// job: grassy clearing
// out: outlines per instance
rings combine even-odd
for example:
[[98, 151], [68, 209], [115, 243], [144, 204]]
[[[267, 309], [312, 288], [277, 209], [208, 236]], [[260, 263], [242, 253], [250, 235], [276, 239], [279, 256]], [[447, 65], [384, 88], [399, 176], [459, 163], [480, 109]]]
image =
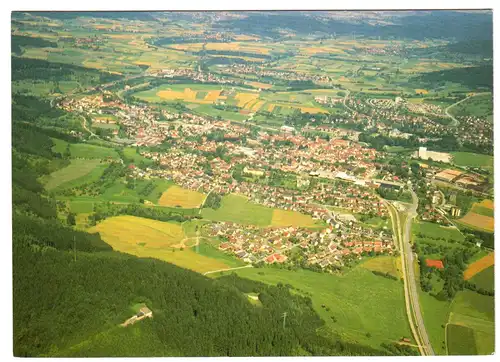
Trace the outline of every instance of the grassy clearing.
[[70, 210], [71, 212], [76, 214], [85, 213], [85, 214], [92, 213], [94, 208], [94, 203], [89, 201], [82, 201], [72, 200], [74, 201], [70, 201]]
[[88, 160], [78, 159], [71, 161], [70, 165], [54, 172], [49, 175], [42, 180], [45, 184], [45, 188], [48, 190], [52, 190], [58, 187], [70, 182], [81, 178], [89, 174], [100, 165], [100, 160]]
[[464, 237], [457, 228], [450, 227], [446, 227], [436, 224], [428, 222], [415, 222], [413, 228], [413, 234], [421, 234], [425, 237], [437, 238], [441, 238], [459, 241], [463, 241]]
[[446, 355], [445, 340], [445, 332], [444, 328], [448, 322], [451, 302], [439, 300], [432, 296], [420, 290], [419, 286], [419, 296], [423, 318], [426, 329], [432, 346], [437, 355]]
[[306, 215], [295, 211], [288, 211], [279, 209], [275, 209], [273, 212], [271, 223], [272, 226], [278, 226], [283, 227], [283, 226], [306, 227], [313, 227], [317, 224], [310, 215]]
[[168, 188], [162, 195], [158, 201], [158, 204], [162, 206], [172, 207], [191, 208], [196, 208], [200, 207], [204, 200], [206, 195], [198, 192], [182, 188], [174, 185]]
[[[449, 323], [462, 326], [467, 327], [473, 330], [478, 354], [491, 354], [494, 350], [494, 335], [495, 331], [494, 318], [494, 297], [481, 295], [477, 293], [467, 290], [465, 290], [458, 293], [453, 301], [449, 318]], [[455, 343], [448, 337], [449, 342]]]
[[124, 155], [127, 159], [131, 159], [134, 163], [140, 164], [138, 163], [143, 163], [147, 165], [150, 165], [154, 163], [154, 161], [143, 156], [137, 153], [136, 149], [133, 147], [126, 147], [124, 148], [123, 149]]
[[198, 247], [194, 246], [190, 249], [192, 250], [200, 255], [208, 257], [226, 264], [229, 268], [238, 267], [244, 266], [246, 264], [243, 261], [221, 251], [211, 243], [205, 241], [201, 241]]
[[493, 156], [481, 154], [466, 152], [450, 152], [453, 157], [453, 161], [456, 165], [460, 166], [481, 167], [489, 168], [493, 168]]
[[103, 159], [107, 158], [118, 159], [119, 157], [118, 153], [114, 149], [88, 144], [71, 144], [70, 147], [71, 158], [96, 159]]
[[376, 276], [369, 271], [363, 268], [356, 267], [344, 275], [336, 275], [317, 273], [305, 270], [290, 271], [276, 268], [254, 268], [242, 269], [234, 271], [242, 277], [260, 281], [274, 285], [278, 283], [289, 284], [300, 294], [310, 293], [314, 308], [326, 323], [326, 328], [341, 334], [346, 340], [370, 345], [376, 348], [380, 348], [380, 343], [397, 341], [403, 336], [411, 336], [404, 308], [404, 299], [403, 286], [400, 282]]
[[181, 242], [185, 236], [181, 225], [176, 223], [164, 222], [131, 216], [117, 216], [105, 220], [89, 230], [89, 232], [99, 232], [104, 241], [113, 247], [114, 250], [142, 257], [154, 258], [166, 261], [188, 269], [202, 273], [208, 271], [229, 268], [229, 266], [219, 260], [196, 253], [190, 248], [181, 248]]
[[249, 202], [247, 198], [243, 196], [232, 194], [223, 197], [222, 199], [220, 208], [216, 210], [205, 208], [202, 211], [203, 218], [215, 221], [227, 221], [242, 224], [252, 224], [258, 226], [268, 226], [271, 224], [273, 213], [273, 209]]
[[449, 355], [473, 355], [477, 354], [477, 350], [474, 335], [474, 331], [470, 328], [464, 326], [453, 324], [447, 324], [447, 346]]

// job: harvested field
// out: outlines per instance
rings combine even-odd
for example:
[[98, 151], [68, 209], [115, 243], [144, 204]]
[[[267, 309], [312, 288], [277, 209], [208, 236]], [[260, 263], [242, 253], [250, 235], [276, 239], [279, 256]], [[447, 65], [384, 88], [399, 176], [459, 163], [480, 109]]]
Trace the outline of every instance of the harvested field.
[[464, 280], [468, 280], [472, 278], [473, 276], [490, 267], [494, 265], [494, 252], [492, 252], [487, 255], [473, 263], [468, 266], [464, 273]]
[[473, 228], [482, 230], [490, 232], [494, 232], [494, 218], [489, 216], [485, 216], [471, 211], [467, 213], [464, 217], [458, 220], [461, 223], [465, 225]]
[[119, 216], [108, 218], [89, 230], [89, 232], [99, 232], [104, 241], [113, 247], [114, 250], [145, 258], [154, 258], [166, 261], [182, 267], [202, 273], [208, 271], [229, 268], [227, 264], [213, 258], [198, 254], [190, 248], [182, 248], [183, 242], [185, 236], [181, 225], [176, 223], [164, 222], [131, 216]]
[[415, 89], [415, 93], [420, 94], [428, 94], [429, 92], [428, 90], [424, 89]]
[[201, 193], [182, 188], [178, 186], [171, 186], [163, 193], [158, 202], [160, 206], [174, 207], [189, 208], [199, 208], [205, 199], [205, 195]]
[[268, 113], [269, 112], [273, 112], [274, 109], [276, 105], [274, 104], [269, 104], [267, 108]]
[[273, 226], [278, 226], [283, 227], [283, 226], [306, 227], [310, 227], [315, 226], [315, 222], [310, 215], [306, 215], [295, 211], [288, 211], [279, 209], [275, 209], [273, 212], [271, 224]]

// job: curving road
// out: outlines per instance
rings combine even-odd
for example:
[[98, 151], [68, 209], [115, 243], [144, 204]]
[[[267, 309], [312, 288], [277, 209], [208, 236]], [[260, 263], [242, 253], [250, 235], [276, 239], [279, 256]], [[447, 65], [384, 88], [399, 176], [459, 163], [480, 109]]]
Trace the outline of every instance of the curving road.
[[[400, 229], [402, 232], [402, 255], [404, 255], [406, 273], [405, 277], [408, 288], [408, 294], [413, 314], [415, 328], [423, 350], [423, 355], [435, 355], [427, 333], [421, 311], [419, 302], [419, 298], [417, 282], [414, 273], [414, 254], [412, 250], [410, 242], [411, 236], [411, 227], [413, 218], [417, 216], [418, 197], [410, 187], [413, 202], [411, 206], [408, 210], [406, 221], [404, 226], [404, 230]], [[400, 224], [399, 219], [397, 224]]]
[[467, 97], [451, 105], [445, 109], [445, 111], [446, 115], [452, 119], [452, 123], [449, 124], [449, 126], [456, 127], [459, 125], [459, 121], [449, 113], [449, 110], [455, 106], [473, 97], [484, 94], [488, 94], [490, 92], [480, 92], [482, 93], [477, 93]]

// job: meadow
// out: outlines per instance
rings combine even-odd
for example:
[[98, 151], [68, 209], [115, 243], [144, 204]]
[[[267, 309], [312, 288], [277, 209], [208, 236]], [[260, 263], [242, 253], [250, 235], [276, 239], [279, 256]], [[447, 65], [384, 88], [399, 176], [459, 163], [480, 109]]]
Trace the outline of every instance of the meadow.
[[450, 152], [453, 157], [453, 163], [458, 166], [481, 167], [491, 169], [493, 169], [493, 156], [487, 155], [468, 152]]
[[99, 232], [103, 240], [111, 246], [114, 250], [145, 258], [154, 258], [166, 261], [184, 268], [190, 269], [202, 273], [207, 271], [230, 268], [229, 266], [218, 259], [200, 254], [196, 253], [192, 248], [184, 248], [182, 241], [186, 238], [180, 223], [164, 222], [132, 216], [115, 216], [107, 219], [87, 231], [92, 232]]
[[448, 324], [446, 328], [447, 338], [447, 343], [448, 355], [477, 355], [477, 349], [474, 337], [474, 332], [471, 328], [455, 324]]
[[91, 175], [95, 169], [98, 174], [102, 174], [104, 168], [99, 160], [95, 160], [73, 159], [68, 166], [58, 170], [43, 178], [44, 185], [47, 190], [52, 190], [56, 188], [64, 188], [64, 186], [68, 186], [73, 187], [79, 183], [74, 181], [90, 180], [93, 177], [85, 177]]
[[402, 273], [401, 260], [399, 257], [389, 256], [379, 256], [372, 258], [366, 258], [359, 266], [368, 270], [373, 271], [384, 273], [387, 273], [397, 278], [402, 278]]
[[[338, 333], [347, 341], [365, 343], [374, 347], [379, 347], [381, 343], [393, 343], [399, 341], [403, 336], [411, 338], [411, 334], [405, 312], [403, 286], [401, 282], [377, 276], [363, 268], [357, 267], [341, 275], [324, 274], [301, 269], [294, 271], [270, 267], [268, 268], [248, 268], [233, 271], [242, 277], [275, 285], [279, 283], [292, 286], [294, 292], [310, 296], [315, 310], [326, 323], [325, 332], [334, 331]], [[372, 302], [377, 299], [377, 303]]]
[[476, 284], [477, 288], [482, 288], [486, 290], [494, 290], [494, 265], [492, 265], [488, 267], [477, 273], [469, 279], [472, 283]]
[[221, 206], [217, 209], [203, 208], [201, 214], [203, 218], [214, 221], [227, 221], [242, 224], [259, 226], [263, 227], [271, 225], [273, 216], [273, 209], [250, 202], [246, 197], [240, 195], [230, 194], [223, 197], [221, 202]]

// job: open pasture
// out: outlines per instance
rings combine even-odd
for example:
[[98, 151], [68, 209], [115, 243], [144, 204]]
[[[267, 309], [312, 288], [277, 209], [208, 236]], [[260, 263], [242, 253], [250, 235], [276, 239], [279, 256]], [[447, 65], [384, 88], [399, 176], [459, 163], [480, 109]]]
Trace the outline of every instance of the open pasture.
[[474, 153], [468, 152], [450, 152], [453, 157], [453, 163], [458, 166], [481, 167], [493, 169], [493, 156]]
[[494, 289], [494, 265], [490, 265], [492, 266], [488, 267], [477, 273], [471, 278], [469, 280], [473, 283], [479, 288], [482, 288], [486, 290], [490, 290], [493, 291]]
[[[71, 161], [70, 165], [67, 166], [52, 173], [46, 177], [44, 177], [44, 185], [47, 190], [52, 190], [70, 182], [79, 179], [88, 175], [101, 164], [99, 160], [89, 160], [77, 159]], [[103, 168], [102, 167], [98, 169], [102, 172]]]
[[[338, 332], [346, 341], [356, 341], [379, 348], [381, 343], [391, 343], [397, 341], [403, 336], [412, 337], [405, 314], [403, 285], [398, 281], [380, 277], [361, 267], [356, 267], [347, 273], [340, 275], [324, 274], [300, 269], [296, 271], [274, 268], [250, 268], [233, 271], [242, 277], [275, 285], [279, 283], [291, 285], [297, 293], [310, 296], [314, 308], [319, 315], [326, 323], [325, 330]], [[221, 274], [213, 274], [214, 277]], [[372, 302], [377, 299], [377, 303]]]
[[364, 261], [359, 266], [368, 270], [373, 271], [384, 273], [388, 273], [398, 278], [402, 277], [401, 259], [397, 257], [389, 256], [376, 256], [378, 257], [369, 258]]
[[273, 209], [260, 205], [251, 202], [244, 196], [234, 194], [230, 194], [223, 197], [221, 202], [221, 206], [216, 210], [208, 208], [204, 208], [201, 215], [206, 219], [216, 221], [225, 221], [243, 224], [250, 224], [263, 227], [271, 225], [273, 213]]
[[449, 324], [446, 326], [448, 355], [477, 355], [477, 349], [474, 336], [474, 332], [471, 328], [455, 324]]
[[79, 143], [75, 144], [70, 144], [70, 158], [87, 159], [118, 159], [119, 157], [118, 153], [114, 149], [90, 144], [84, 144]]
[[161, 206], [171, 207], [192, 208], [196, 208], [200, 207], [204, 200], [206, 195], [199, 192], [185, 189], [175, 185], [168, 188], [162, 195], [158, 201], [158, 204]]

